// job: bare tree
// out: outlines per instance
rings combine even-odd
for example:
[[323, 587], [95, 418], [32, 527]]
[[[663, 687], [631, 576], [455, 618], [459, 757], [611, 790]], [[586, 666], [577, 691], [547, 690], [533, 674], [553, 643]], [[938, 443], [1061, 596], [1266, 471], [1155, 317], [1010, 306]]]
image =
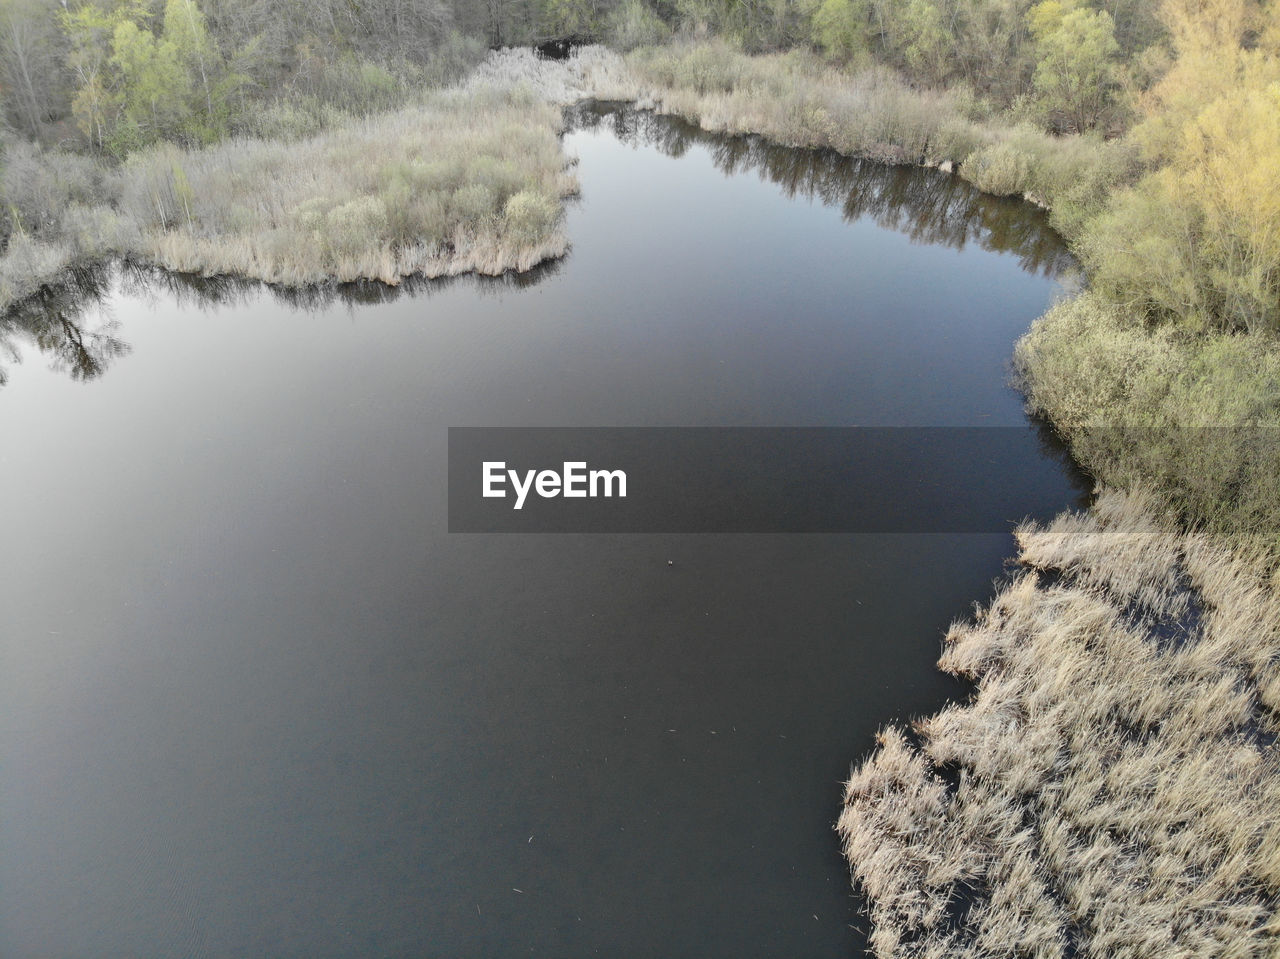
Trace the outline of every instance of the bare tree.
[[9, 92], [5, 104], [11, 120], [30, 135], [37, 136], [65, 99], [66, 92], [61, 73], [63, 41], [56, 14], [59, 4], [53, 0], [5, 0], [0, 6], [0, 83]]

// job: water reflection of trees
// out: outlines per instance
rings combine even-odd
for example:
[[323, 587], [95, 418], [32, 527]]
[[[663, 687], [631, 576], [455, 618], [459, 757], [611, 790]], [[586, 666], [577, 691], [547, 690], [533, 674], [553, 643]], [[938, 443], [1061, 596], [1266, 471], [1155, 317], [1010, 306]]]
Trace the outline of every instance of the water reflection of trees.
[[1023, 201], [986, 195], [958, 177], [933, 170], [847, 158], [832, 151], [777, 146], [757, 136], [730, 136], [706, 131], [679, 118], [662, 116], [618, 104], [584, 103], [568, 111], [570, 128], [606, 127], [624, 142], [652, 146], [671, 156], [680, 157], [694, 144], [706, 147], [717, 167], [727, 175], [753, 171], [781, 187], [787, 196], [813, 198], [840, 208], [848, 221], [869, 217], [878, 225], [904, 234], [913, 240], [961, 249], [971, 242], [986, 250], [1015, 254], [1024, 270], [1056, 277], [1072, 265], [1072, 259], [1044, 212]]
[[1074, 497], [1070, 507], [1080, 510], [1086, 509], [1092, 504], [1097, 485], [1093, 476], [1076, 461], [1068, 445], [1049, 420], [1041, 416], [1032, 414], [1028, 416], [1029, 422], [1035, 431], [1040, 454], [1038, 459], [1057, 462], [1063, 475], [1068, 479], [1074, 491]]
[[256, 280], [223, 275], [215, 276], [171, 272], [157, 267], [128, 264], [121, 269], [122, 292], [143, 299], [162, 298], [178, 306], [206, 309], [246, 305], [261, 297], [268, 297], [278, 305], [298, 312], [314, 312], [339, 305], [351, 308], [389, 303], [404, 297], [421, 298], [437, 294], [460, 283], [470, 285], [479, 296], [499, 295], [506, 291], [531, 287], [559, 271], [563, 261], [549, 261], [522, 273], [509, 272], [498, 276], [482, 276], [474, 274], [430, 278], [412, 274], [393, 286], [375, 280], [290, 287], [272, 285]]
[[375, 281], [288, 288], [235, 277], [175, 273], [156, 267], [127, 261], [79, 269], [58, 283], [15, 305], [0, 317], [0, 386], [7, 384], [9, 364], [21, 363], [25, 350], [34, 350], [47, 358], [51, 370], [66, 373], [79, 382], [98, 378], [114, 360], [129, 353], [132, 347], [117, 335], [121, 324], [112, 313], [110, 293], [114, 283], [124, 295], [147, 302], [163, 303], [183, 309], [212, 309], [247, 305], [265, 296], [287, 309], [310, 313], [342, 304], [350, 308], [388, 303], [405, 296], [426, 297], [465, 282], [481, 296], [530, 287], [561, 269], [561, 261], [545, 263], [521, 274], [511, 273], [496, 277], [470, 275], [429, 279], [421, 276], [408, 277], [395, 287]]
[[[626, 143], [650, 145], [677, 158], [696, 145], [706, 146], [718, 168], [728, 175], [753, 171], [781, 187], [788, 196], [813, 198], [840, 208], [848, 221], [865, 217], [918, 241], [962, 248], [972, 242], [984, 249], [1015, 254], [1024, 269], [1050, 276], [1061, 274], [1073, 261], [1043, 212], [1021, 201], [984, 195], [960, 178], [936, 171], [850, 159], [831, 151], [780, 147], [758, 137], [711, 134], [680, 119], [615, 104], [586, 104], [567, 111], [571, 128], [606, 127]], [[530, 287], [561, 269], [562, 261], [552, 261], [521, 274], [509, 273], [496, 277], [407, 278], [394, 287], [375, 281], [288, 288], [233, 277], [180, 274], [130, 262], [80, 270], [52, 289], [48, 288], [0, 315], [0, 387], [8, 380], [7, 364], [20, 362], [25, 345], [47, 357], [50, 367], [80, 381], [94, 380], [131, 347], [118, 336], [120, 324], [110, 313], [107, 294], [116, 280], [126, 295], [203, 309], [242, 305], [266, 295], [289, 310], [314, 311], [342, 304], [351, 308], [387, 303], [405, 296], [426, 297], [465, 282], [481, 296]]]
[[109, 302], [104, 295], [109, 287], [110, 271], [100, 267], [77, 270], [55, 287], [46, 288], [0, 315], [0, 387], [8, 381], [7, 363], [21, 362], [23, 344], [29, 345], [47, 358], [51, 369], [65, 373], [77, 381], [88, 381], [100, 376], [115, 359], [128, 353], [131, 348], [117, 334], [120, 324], [110, 312]]

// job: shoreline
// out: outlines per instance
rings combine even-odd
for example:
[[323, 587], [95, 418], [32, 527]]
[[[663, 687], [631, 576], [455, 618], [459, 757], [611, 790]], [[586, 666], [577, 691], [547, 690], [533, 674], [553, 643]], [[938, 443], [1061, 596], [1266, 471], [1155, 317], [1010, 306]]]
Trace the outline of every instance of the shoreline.
[[[231, 153], [302, 149], [325, 137], [368, 134], [367, 128], [426, 107], [413, 107], [359, 119], [299, 142], [237, 139], [191, 152], [162, 146], [132, 157], [117, 170], [99, 168], [103, 179], [120, 178], [129, 167], [151, 167], [134, 173], [150, 191], [149, 206], [156, 207], [165, 226], [158, 230], [143, 223], [111, 223], [117, 237], [94, 237], [89, 249], [77, 250], [24, 235], [14, 238], [28, 262], [13, 270], [28, 277], [25, 286], [15, 289], [5, 284], [4, 256], [0, 256], [0, 314], [19, 308], [22, 302], [57, 290], [69, 274], [122, 259], [179, 273], [250, 280], [295, 289], [373, 280], [393, 286], [410, 277], [430, 279], [468, 274], [496, 276], [509, 272], [521, 273], [564, 256], [572, 244], [559, 228], [565, 201], [578, 193], [569, 159], [559, 153], [563, 165], [540, 195], [558, 206], [554, 213], [543, 205], [532, 228], [540, 235], [513, 243], [500, 220], [477, 221], [442, 245], [442, 237], [424, 233], [393, 243], [382, 241], [347, 253], [340, 263], [283, 262], [246, 230], [210, 234], [202, 217], [188, 207], [201, 192], [186, 166], [204, 161], [235, 170]], [[538, 105], [567, 110], [591, 102], [627, 104], [630, 108], [685, 120], [710, 133], [760, 137], [769, 144], [798, 149], [828, 149], [846, 159], [935, 170], [957, 177], [992, 197], [1011, 196], [1049, 211], [1050, 205], [1033, 194], [993, 192], [960, 172], [968, 156], [909, 156], [902, 146], [885, 140], [851, 152], [831, 143], [780, 137], [768, 130], [740, 129], [669, 102], [656, 89], [647, 89], [620, 56], [599, 46], [577, 49], [567, 61], [545, 60], [522, 48], [506, 48], [490, 55], [459, 85], [436, 94], [437, 100], [480, 95], [512, 101], [536, 114]], [[367, 190], [337, 196], [339, 208], [370, 196]], [[558, 150], [563, 131], [562, 121], [554, 126]], [[117, 213], [120, 197], [105, 206]], [[535, 116], [522, 118], [527, 123], [546, 119]], [[28, 265], [43, 256], [44, 265]], [[539, 175], [547, 182], [545, 165]]]
[[[1280, 731], [1280, 669], [1272, 654], [1280, 613], [1265, 571], [1274, 558], [1239, 539], [1186, 532], [1198, 505], [1173, 518], [1155, 496], [1141, 493], [1149, 475], [1128, 473], [1129, 494], [1102, 492], [1093, 510], [1020, 531], [1021, 561], [1030, 571], [1003, 589], [976, 621], [950, 631], [942, 668], [978, 680], [973, 695], [916, 724], [916, 741], [892, 726], [850, 776], [838, 825], [848, 860], [872, 907], [875, 949], [885, 958], [926, 943], [939, 955], [967, 949], [990, 955], [1019, 949], [1059, 957], [1087, 950], [1171, 954], [1193, 940], [1206, 955], [1214, 942], [1262, 950], [1279, 939], [1280, 867], [1266, 851], [1280, 846], [1271, 815], [1280, 807], [1273, 746]], [[367, 280], [394, 285], [411, 276], [520, 273], [569, 250], [560, 225], [571, 185], [557, 116], [580, 99], [622, 100], [727, 136], [750, 135], [793, 148], [829, 149], [847, 158], [942, 169], [993, 196], [1019, 196], [1050, 211], [1050, 225], [1067, 237], [1135, 170], [1129, 144], [1050, 137], [953, 116], [945, 96], [918, 94], [872, 70], [828, 91], [825, 68], [782, 57], [743, 64], [744, 54], [712, 53], [762, 85], [774, 69], [813, 88], [795, 101], [770, 101], [745, 89], [713, 92], [678, 87], [679, 64], [649, 63], [672, 84], [647, 87], [616, 55], [595, 52], [566, 66], [517, 51], [487, 59], [468, 83], [491, 84], [495, 123], [489, 164], [446, 171], [416, 167], [412, 134], [385, 174], [312, 205], [305, 191], [285, 196], [266, 214], [281, 246], [264, 241], [260, 221], [220, 207], [209, 197], [257, 195], [235, 175], [274, 150], [276, 170], [291, 170], [295, 144], [233, 141], [190, 152], [158, 147], [124, 170], [135, 189], [138, 223], [112, 221], [123, 249], [100, 251], [189, 275], [238, 277], [298, 289]], [[1145, 414], [1127, 380], [1129, 363], [1174, 378], [1195, 359], [1198, 341], [1127, 327], [1117, 307], [1108, 316], [1110, 340], [1095, 340], [1094, 293], [1088, 291], [1037, 319], [1015, 348], [1029, 405], [1043, 413], [1093, 475], [1125, 477], [1125, 449], [1079, 455], [1099, 417]], [[344, 184], [354, 147], [384, 143], [378, 127], [397, 116], [413, 126], [415, 107], [329, 129], [301, 143], [319, 156], [314, 174]], [[529, 127], [536, 120], [534, 179], [503, 167], [512, 131]], [[413, 177], [439, 186], [437, 203], [394, 229], [390, 218], [421, 192]], [[346, 239], [324, 252], [331, 273], [292, 256], [289, 244], [326, 243], [335, 235]], [[1235, 359], [1219, 355], [1242, 342], [1225, 334], [1209, 341], [1231, 386]], [[1174, 418], [1187, 414], [1166, 389], [1145, 403]], [[890, 117], [905, 131], [897, 140], [876, 139]], [[433, 240], [412, 231], [421, 221], [439, 225]], [[1169, 937], [1174, 918], [1183, 917], [1185, 942]], [[1260, 374], [1246, 351], [1239, 376]], [[1204, 614], [1190, 621], [1190, 591]], [[1102, 384], [1080, 377], [1102, 369]]]

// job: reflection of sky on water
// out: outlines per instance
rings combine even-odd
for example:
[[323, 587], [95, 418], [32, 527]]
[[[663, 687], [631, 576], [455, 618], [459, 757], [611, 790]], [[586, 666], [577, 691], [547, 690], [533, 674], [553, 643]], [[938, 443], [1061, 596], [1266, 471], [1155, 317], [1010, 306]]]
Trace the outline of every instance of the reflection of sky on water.
[[[1011, 344], [1057, 291], [1054, 279], [980, 239], [992, 214], [932, 245], [747, 175], [724, 176], [724, 143], [685, 136], [680, 158], [594, 129], [566, 134], [584, 188], [566, 214], [572, 255], [530, 278], [290, 291], [121, 269], [77, 303], [5, 320], [6, 340], [27, 354], [0, 397], [0, 500], [6, 505], [0, 565], [0, 953], [5, 956], [194, 955], [852, 955], [860, 946], [857, 914], [832, 828], [841, 779], [884, 721], [930, 712], [957, 688], [934, 668], [941, 630], [987, 592], [1013, 547], [1010, 536], [458, 536], [445, 532], [448, 426], [717, 426], [1002, 425], [1036, 434], [1004, 380]], [[965, 223], [955, 193], [931, 219]], [[958, 191], [934, 173], [920, 182]]]

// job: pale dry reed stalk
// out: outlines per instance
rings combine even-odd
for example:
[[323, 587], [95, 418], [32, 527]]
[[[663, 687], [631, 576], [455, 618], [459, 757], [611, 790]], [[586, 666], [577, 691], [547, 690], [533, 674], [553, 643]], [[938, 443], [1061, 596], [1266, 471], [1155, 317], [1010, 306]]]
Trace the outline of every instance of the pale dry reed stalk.
[[940, 666], [978, 684], [970, 702], [950, 706], [906, 730], [886, 728], [876, 751], [852, 773], [837, 828], [873, 919], [872, 945], [878, 956], [1049, 957], [1265, 957], [1280, 949], [1280, 763], [1275, 740], [1280, 731], [1280, 603], [1256, 563], [1200, 534], [1182, 533], [1143, 496], [1108, 492], [1090, 514], [1020, 528], [1021, 561], [1027, 568], [975, 620], [951, 627]]

